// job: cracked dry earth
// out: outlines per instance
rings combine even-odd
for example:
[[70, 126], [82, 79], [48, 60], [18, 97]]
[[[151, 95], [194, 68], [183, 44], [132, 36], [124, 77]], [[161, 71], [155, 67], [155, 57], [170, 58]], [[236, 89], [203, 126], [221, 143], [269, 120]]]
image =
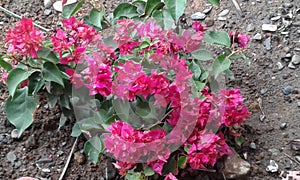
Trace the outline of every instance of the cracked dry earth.
[[[246, 53], [251, 63], [250, 67], [240, 60], [234, 62], [232, 69], [235, 74], [235, 81], [226, 81], [227, 87], [239, 87], [251, 112], [251, 118], [247, 120], [245, 128], [245, 142], [241, 148], [236, 147], [237, 152], [247, 161], [251, 164], [251, 170], [248, 179], [264, 180], [282, 179], [279, 172], [294, 173], [295, 180], [300, 178], [294, 171], [300, 171], [300, 157], [294, 146], [291, 146], [291, 141], [300, 139], [300, 77], [300, 62], [298, 54], [300, 55], [300, 0], [238, 0], [242, 11], [242, 16], [238, 13], [231, 1], [222, 1], [220, 7], [214, 7], [201, 22], [206, 23], [211, 30], [237, 31], [251, 36], [252, 40]], [[50, 110], [43, 106], [40, 110], [34, 125], [25, 132], [21, 139], [16, 140], [11, 138], [11, 133], [14, 128], [7, 122], [4, 111], [4, 103], [7, 96], [5, 85], [1, 83], [0, 114], [0, 155], [1, 159], [0, 168], [0, 179], [15, 179], [22, 176], [30, 176], [42, 179], [58, 179], [74, 141], [74, 139], [69, 137], [73, 121], [57, 132], [59, 114], [58, 110]], [[64, 179], [118, 179], [116, 170], [112, 167], [110, 159], [104, 158], [100, 164], [94, 165], [88, 162], [82, 153], [84, 138], [80, 138], [76, 149]], [[0, 5], [22, 16], [31, 17], [42, 26], [52, 29], [56, 26], [61, 14], [57, 12], [52, 7], [45, 9], [43, 1], [35, 0], [1, 0]], [[192, 22], [191, 15], [198, 12], [202, 12], [210, 6], [203, 0], [188, 0], [186, 12], [181, 19], [183, 26], [190, 26]], [[6, 49], [4, 42], [5, 35], [8, 29], [17, 19], [9, 16], [0, 11], [0, 53], [4, 53]], [[267, 168], [272, 159], [278, 166], [278, 172], [267, 172]], [[104, 1], [106, 7], [111, 11], [120, 1]], [[277, 31], [261, 29], [263, 24], [268, 24], [267, 28], [277, 27]]]

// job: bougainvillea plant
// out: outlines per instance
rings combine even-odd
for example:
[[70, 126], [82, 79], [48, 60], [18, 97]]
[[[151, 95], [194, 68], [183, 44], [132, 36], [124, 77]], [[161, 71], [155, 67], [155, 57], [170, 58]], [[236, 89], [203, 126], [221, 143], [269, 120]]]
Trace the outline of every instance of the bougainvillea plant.
[[[195, 169], [213, 168], [219, 158], [230, 155], [231, 151], [226, 142], [225, 135], [240, 136], [239, 128], [250, 115], [243, 103], [243, 98], [240, 93], [239, 89], [219, 90], [216, 83], [220, 73], [231, 74], [229, 69], [232, 60], [246, 57], [241, 53], [249, 41], [249, 36], [234, 32], [206, 31], [206, 26], [194, 21], [191, 29], [181, 30], [177, 19], [184, 13], [186, 1], [158, 0], [150, 0], [119, 4], [112, 14], [106, 16], [103, 8], [93, 8], [88, 16], [80, 21], [73, 16], [85, 1], [64, 6], [63, 13], [62, 27], [58, 27], [49, 39], [38, 29], [34, 27], [31, 19], [22, 18], [13, 29], [8, 31], [6, 41], [9, 47], [7, 53], [0, 56], [0, 65], [7, 71], [3, 75], [10, 95], [5, 108], [8, 120], [19, 130], [19, 137], [34, 121], [34, 113], [39, 107], [39, 93], [45, 94], [50, 108], [57, 106], [62, 110], [60, 126], [68, 119], [75, 118], [77, 122], [73, 126], [72, 136], [77, 137], [83, 134], [89, 138], [84, 147], [84, 151], [88, 154], [91, 161], [98, 162], [101, 154], [109, 155], [116, 159], [115, 166], [126, 179], [144, 179], [148, 177], [161, 176], [168, 180], [173, 180], [180, 175], [180, 170], [188, 168]], [[205, 49], [205, 44], [212, 44], [221, 48], [222, 53], [216, 54]], [[109, 28], [114, 29], [114, 33], [104, 39], [104, 31]], [[210, 1], [215, 4], [219, 1]]]

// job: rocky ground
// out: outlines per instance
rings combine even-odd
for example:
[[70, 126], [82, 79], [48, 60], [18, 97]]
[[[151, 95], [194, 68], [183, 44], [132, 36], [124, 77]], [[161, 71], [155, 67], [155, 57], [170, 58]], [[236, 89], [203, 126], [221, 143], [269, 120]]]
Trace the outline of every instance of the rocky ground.
[[[203, 0], [188, 0], [188, 6], [185, 14], [181, 19], [183, 25], [190, 26], [194, 18], [206, 24], [212, 30], [236, 31], [250, 35], [252, 40], [246, 54], [251, 62], [250, 67], [241, 61], [235, 61], [232, 68], [236, 77], [236, 81], [226, 81], [227, 87], [239, 87], [252, 114], [245, 127], [245, 142], [242, 147], [236, 149], [243, 159], [250, 163], [251, 167], [249, 179], [282, 179], [281, 173], [293, 175], [295, 179], [300, 179], [300, 147], [296, 140], [300, 139], [299, 135], [300, 129], [300, 68], [300, 0], [238, 0], [242, 13], [229, 1], [221, 2], [221, 7], [212, 7]], [[0, 104], [0, 155], [1, 159], [0, 168], [0, 179], [15, 179], [21, 176], [30, 176], [42, 179], [58, 179], [73, 145], [75, 139], [70, 138], [71, 125], [67, 125], [58, 131], [57, 129], [59, 114], [57, 110], [50, 111], [45, 107], [41, 108], [36, 121], [32, 127], [24, 133], [21, 139], [14, 139], [13, 127], [7, 123], [4, 111], [4, 101], [7, 96], [5, 86], [0, 84], [1, 93]], [[104, 158], [100, 164], [94, 165], [85, 160], [85, 156], [82, 153], [84, 138], [80, 138], [66, 174], [65, 179], [117, 179], [116, 172], [109, 159]], [[53, 29], [57, 24], [61, 14], [53, 8], [51, 0], [48, 4], [38, 0], [1, 0], [0, 5], [20, 15], [33, 18], [35, 22], [49, 29]], [[0, 53], [5, 52], [6, 48], [3, 40], [8, 29], [17, 19], [7, 15], [0, 11]], [[103, 1], [110, 11], [120, 1]]]

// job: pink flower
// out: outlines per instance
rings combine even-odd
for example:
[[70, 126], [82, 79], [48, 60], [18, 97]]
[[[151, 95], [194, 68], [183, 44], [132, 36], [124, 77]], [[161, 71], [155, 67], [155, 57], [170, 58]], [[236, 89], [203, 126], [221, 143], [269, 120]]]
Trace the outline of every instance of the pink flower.
[[231, 38], [231, 44], [236, 43], [238, 43], [238, 46], [242, 48], [245, 48], [246, 47], [248, 42], [250, 42], [250, 36], [245, 35], [241, 33], [233, 32], [229, 32], [229, 34]]
[[6, 83], [8, 74], [8, 72], [4, 72], [2, 75], [2, 79], [4, 83]]
[[165, 178], [164, 180], [179, 180], [171, 173], [169, 173]]
[[5, 40], [9, 45], [8, 52], [10, 52], [14, 53], [15, 51], [25, 56], [29, 55], [33, 58], [37, 58], [37, 51], [41, 49], [40, 46], [43, 45], [42, 39], [43, 41], [44, 36], [41, 31], [35, 28], [34, 27], [32, 19], [22, 18], [21, 21], [17, 22], [15, 28], [8, 31], [7, 36]]
[[200, 22], [196, 21], [194, 21], [192, 25], [192, 27], [196, 32], [200, 32], [198, 31], [203, 32], [206, 30], [206, 26], [201, 24]]

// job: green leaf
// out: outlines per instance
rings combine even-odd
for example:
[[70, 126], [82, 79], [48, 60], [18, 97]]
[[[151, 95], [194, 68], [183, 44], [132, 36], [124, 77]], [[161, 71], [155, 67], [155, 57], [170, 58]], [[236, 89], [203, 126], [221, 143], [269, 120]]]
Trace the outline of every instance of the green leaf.
[[181, 16], [182, 16], [185, 10], [186, 4], [186, 0], [166, 0], [164, 1], [166, 5], [168, 11], [170, 12], [171, 16], [176, 23], [177, 23], [180, 17]]
[[77, 137], [83, 132], [85, 132], [95, 129], [100, 132], [104, 132], [104, 131], [101, 125], [100, 125], [95, 122], [95, 118], [93, 117], [88, 117], [90, 118], [86, 118], [76, 122], [72, 129], [72, 131], [71, 136], [76, 137]]
[[121, 117], [119, 118], [125, 121], [128, 121], [129, 117], [130, 110], [130, 106], [129, 102], [124, 100], [118, 99], [112, 101], [112, 104], [118, 117]]
[[65, 125], [66, 122], [68, 118], [63, 114], [61, 114], [61, 117], [60, 117], [58, 130]]
[[163, 171], [162, 169], [163, 174], [165, 174], [174, 173], [177, 167], [177, 163], [175, 159], [175, 156], [170, 157], [167, 161], [167, 162], [163, 167]]
[[66, 5], [63, 7], [62, 14], [63, 18], [70, 18], [72, 16], [80, 9], [84, 2], [84, 0], [83, 0], [79, 1], [79, 2]]
[[171, 16], [169, 12], [167, 10], [163, 10], [161, 11], [154, 11], [152, 15], [153, 19], [154, 18], [158, 25], [159, 25], [163, 28], [161, 29], [167, 30], [172, 29], [173, 25], [174, 25], [174, 21]]
[[50, 81], [55, 82], [59, 84], [64, 87], [63, 78], [63, 76], [61, 72], [58, 67], [54, 64], [50, 62], [47, 62], [43, 64], [42, 73], [43, 77], [46, 81]]
[[102, 26], [101, 22], [105, 13], [105, 9], [103, 7], [101, 11], [96, 10], [98, 9], [93, 8], [90, 12], [89, 16], [89, 20], [91, 24], [99, 28], [102, 28]]
[[208, 0], [209, 2], [210, 3], [214, 5], [215, 5], [219, 6], [220, 4], [220, 0]]
[[153, 176], [155, 173], [152, 168], [148, 166], [144, 166], [143, 168], [143, 172], [146, 177], [149, 176]]
[[213, 56], [211, 52], [211, 51], [204, 49], [199, 49], [197, 50], [192, 52], [192, 54], [191, 54], [193, 58], [194, 58], [201, 61], [207, 61], [215, 58]]
[[228, 48], [230, 48], [231, 44], [231, 41], [229, 36], [227, 32], [221, 31], [213, 31], [209, 32], [206, 32], [204, 35], [204, 39], [207, 43], [212, 44], [222, 45]]
[[11, 95], [8, 99], [5, 106], [5, 109], [7, 117], [10, 123], [14, 125], [18, 131], [19, 132], [18, 136], [19, 138], [24, 131], [24, 130], [28, 128], [33, 122], [33, 114], [39, 103], [39, 100], [37, 96], [33, 97], [34, 96], [28, 96], [28, 88], [26, 87], [21, 89], [16, 90], [14, 98], [13, 99]]
[[241, 147], [244, 142], [245, 142], [245, 138], [242, 136], [236, 136], [234, 139], [237, 146]]
[[216, 60], [214, 62], [212, 66], [212, 73], [214, 78], [216, 79], [219, 75], [221, 73], [225, 71], [230, 68], [231, 62], [229, 59], [227, 59], [225, 55], [222, 55], [218, 56]]
[[193, 60], [192, 60], [189, 66], [189, 68], [192, 72], [195, 79], [199, 79], [201, 75], [201, 69], [197, 63]]
[[36, 95], [43, 86], [44, 84], [44, 79], [42, 79], [41, 72], [35, 72], [31, 74], [28, 79], [28, 91], [29, 95]]
[[88, 155], [88, 159], [92, 162], [94, 163], [98, 163], [100, 158], [99, 157], [104, 151], [104, 145], [103, 141], [100, 137], [96, 136], [94, 136], [94, 137], [90, 139], [85, 143], [84, 148], [84, 153]]
[[51, 62], [55, 64], [57, 64], [59, 61], [59, 59], [53, 51], [51, 51], [51, 49], [46, 47], [42, 47], [42, 49], [38, 51], [37, 50], [38, 57]]
[[113, 15], [115, 19], [120, 19], [122, 17], [132, 18], [137, 17], [140, 15], [137, 11], [137, 7], [131, 4], [127, 3], [122, 3], [114, 10]]
[[186, 167], [187, 157], [185, 156], [181, 156], [178, 158], [178, 162], [176, 163], [178, 163], [178, 167], [182, 169], [184, 169]]
[[28, 71], [18, 68], [11, 70], [8, 75], [6, 84], [7, 84], [8, 89], [9, 93], [13, 98], [15, 93], [15, 92], [19, 85], [31, 75], [34, 71]]
[[131, 170], [127, 171], [125, 178], [125, 180], [143, 180], [144, 179], [142, 173], [140, 172], [135, 172], [134, 170]]
[[162, 2], [160, 1], [162, 0], [147, 0], [146, 6], [145, 9], [145, 15], [147, 16], [151, 16], [153, 12], [153, 11], [158, 10], [164, 7], [164, 3]]
[[4, 55], [0, 55], [0, 65], [4, 70], [9, 71], [13, 68], [12, 67], [8, 62], [4, 61], [3, 56]]
[[146, 2], [142, 0], [137, 0], [132, 3], [137, 7], [137, 12], [142, 15], [145, 14], [145, 10]]

